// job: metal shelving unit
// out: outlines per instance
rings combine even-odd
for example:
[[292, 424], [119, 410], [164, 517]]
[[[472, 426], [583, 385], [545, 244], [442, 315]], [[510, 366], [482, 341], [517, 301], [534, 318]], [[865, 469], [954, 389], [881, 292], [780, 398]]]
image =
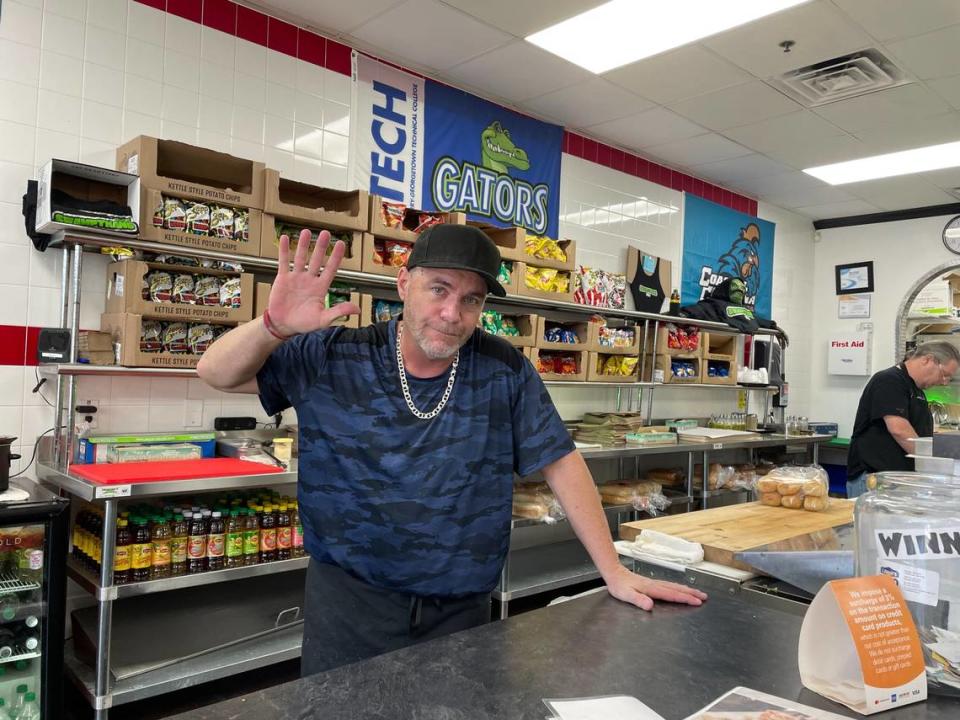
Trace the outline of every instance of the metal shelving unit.
[[[119, 497], [148, 498], [157, 496], [277, 485], [297, 482], [296, 465], [284, 473], [110, 486], [99, 486], [69, 472], [69, 461], [76, 440], [73, 416], [80, 376], [176, 377], [197, 378], [194, 369], [101, 367], [76, 362], [81, 296], [81, 274], [84, 252], [119, 245], [154, 253], [186, 253], [195, 257], [242, 263], [247, 270], [275, 273], [278, 261], [145, 241], [120, 234], [70, 231], [56, 234], [48, 247], [62, 252], [60, 326], [71, 331], [70, 362], [39, 368], [55, 380], [57, 401], [53, 442], [43, 444], [37, 476], [45, 485], [84, 500], [103, 503], [104, 519], [103, 557], [113, 558]], [[98, 579], [73, 566], [69, 573], [98, 598], [97, 646], [103, 648], [92, 670], [68, 651], [66, 667], [90, 701], [98, 720], [106, 720], [110, 707], [267, 665], [299, 655], [300, 630], [287, 629], [257, 640], [194, 658], [130, 679], [114, 682], [110, 672], [110, 647], [112, 603], [123, 598], [299, 569], [306, 565], [306, 558], [123, 586], [112, 585], [112, 564], [105, 563]], [[522, 587], [508, 587], [501, 595], [506, 609], [506, 600], [597, 577], [596, 570], [573, 557], [573, 544], [560, 543], [552, 560], [535, 559], [535, 548], [524, 549], [509, 563], [525, 578], [525, 562], [540, 575], [526, 578]], [[643, 349], [655, 356], [659, 324], [679, 321], [671, 316], [622, 310], [610, 310], [513, 295], [489, 300], [492, 307], [524, 307], [586, 317], [597, 313], [633, 322], [643, 334]], [[701, 391], [757, 389], [731, 385], [693, 384], [574, 382], [549, 382], [551, 388], [604, 387], [617, 392], [618, 407], [625, 390], [637, 390], [639, 406], [646, 402], [646, 418], [650, 419], [655, 388], [691, 388]], [[374, 289], [396, 289], [396, 278], [343, 270], [337, 274], [340, 281]], [[730, 334], [732, 328], [720, 323], [682, 319], [683, 323]], [[692, 458], [692, 449], [673, 447], [644, 449], [645, 453], [686, 453]], [[693, 499], [689, 489], [674, 502], [691, 505]], [[628, 457], [641, 453], [624, 449], [615, 457]], [[586, 455], [597, 458], [614, 456], [587, 451]], [[520, 518], [513, 526], [522, 530], [528, 524]], [[619, 514], [628, 509], [617, 506], [609, 509]], [[560, 567], [566, 562], [573, 562], [574, 570]], [[648, 353], [642, 352], [641, 366]]]

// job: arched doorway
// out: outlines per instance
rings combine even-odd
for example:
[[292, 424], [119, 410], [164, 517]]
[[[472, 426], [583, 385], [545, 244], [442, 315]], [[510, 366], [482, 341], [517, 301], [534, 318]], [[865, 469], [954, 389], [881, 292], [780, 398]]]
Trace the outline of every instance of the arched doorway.
[[908, 327], [909, 322], [908, 318], [910, 309], [919, 294], [926, 286], [953, 271], [960, 271], [960, 262], [952, 261], [938, 266], [927, 272], [912, 285], [898, 308], [895, 330], [895, 352], [894, 363], [901, 361], [906, 353], [907, 343], [910, 339]]

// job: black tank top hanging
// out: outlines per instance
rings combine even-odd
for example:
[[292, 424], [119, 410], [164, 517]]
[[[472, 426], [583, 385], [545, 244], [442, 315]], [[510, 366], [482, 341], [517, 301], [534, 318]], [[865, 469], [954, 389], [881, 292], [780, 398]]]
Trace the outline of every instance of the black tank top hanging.
[[[666, 295], [660, 280], [660, 258], [652, 256], [641, 254], [634, 277], [630, 279], [629, 283], [636, 311], [657, 313], [661, 312]], [[652, 270], [646, 270], [650, 260], [655, 261]]]

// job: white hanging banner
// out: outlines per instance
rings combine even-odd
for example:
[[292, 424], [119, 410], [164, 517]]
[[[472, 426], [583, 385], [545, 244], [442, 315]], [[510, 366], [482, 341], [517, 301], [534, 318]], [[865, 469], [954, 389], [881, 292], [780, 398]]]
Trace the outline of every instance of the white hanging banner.
[[350, 187], [364, 189], [385, 199], [417, 208], [421, 207], [420, 197], [423, 157], [425, 81], [421, 78], [356, 52], [353, 52]]

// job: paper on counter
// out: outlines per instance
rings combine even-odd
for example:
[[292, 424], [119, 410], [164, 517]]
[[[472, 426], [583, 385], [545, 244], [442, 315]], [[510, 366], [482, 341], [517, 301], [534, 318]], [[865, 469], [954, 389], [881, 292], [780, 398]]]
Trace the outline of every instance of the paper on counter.
[[553, 714], [553, 718], [557, 720], [665, 720], [635, 697], [622, 695], [583, 698], [561, 699], [544, 699], [543, 701]]
[[689, 716], [685, 720], [764, 720], [771, 717], [778, 718], [795, 718], [799, 720], [845, 720], [842, 716], [744, 687], [737, 687], [727, 693], [701, 710]]

